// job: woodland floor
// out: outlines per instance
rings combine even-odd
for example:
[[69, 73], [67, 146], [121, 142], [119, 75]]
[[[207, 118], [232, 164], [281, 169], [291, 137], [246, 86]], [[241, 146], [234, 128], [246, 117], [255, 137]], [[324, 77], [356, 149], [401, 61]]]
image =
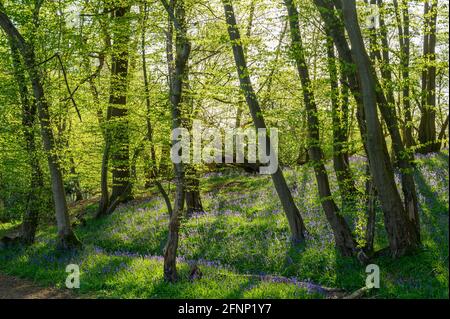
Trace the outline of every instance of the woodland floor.
[[[312, 168], [305, 165], [294, 169], [285, 169], [286, 178], [309, 232], [306, 244], [292, 247], [289, 237], [289, 228], [269, 176], [243, 174], [239, 172], [208, 173], [201, 179], [202, 199], [205, 211], [182, 221], [178, 263], [180, 280], [175, 284], [164, 283], [162, 252], [167, 236], [168, 217], [163, 199], [155, 192], [146, 191], [137, 195], [135, 200], [119, 207], [112, 215], [99, 219], [94, 219], [98, 198], [92, 198], [71, 207], [72, 216], [83, 215], [85, 221], [74, 230], [83, 243], [84, 249], [62, 253], [56, 250], [56, 232], [52, 215], [43, 216], [34, 245], [30, 247], [15, 246], [0, 250], [0, 272], [7, 276], [0, 276], [0, 298], [65, 298], [91, 296], [98, 298], [235, 298], [337, 298], [350, 295], [365, 285], [366, 273], [364, 267], [352, 258], [339, 256], [334, 247], [332, 233], [321, 208]], [[419, 200], [423, 247], [416, 254], [396, 259], [382, 256], [372, 261], [380, 267], [381, 275], [380, 289], [373, 289], [364, 296], [369, 298], [448, 298], [449, 272], [449, 254], [448, 149], [440, 153], [416, 157], [417, 169], [415, 173]], [[342, 212], [359, 241], [364, 233], [364, 206]], [[63, 292], [66, 277], [65, 266], [72, 263], [80, 265], [80, 290]], [[387, 246], [382, 213], [377, 210], [375, 249], [380, 250]], [[352, 165], [360, 189], [364, 189], [364, 159], [354, 156]], [[203, 277], [192, 281], [188, 278], [192, 262], [198, 263]], [[0, 224], [0, 236], [16, 228], [19, 221]], [[335, 200], [340, 201], [335, 175], [329, 174]], [[324, 287], [340, 290], [332, 293]], [[329, 163], [328, 172], [333, 171]]]
[[80, 298], [68, 291], [54, 288], [44, 287], [38, 285], [29, 280], [19, 278], [6, 275], [0, 274], [0, 299], [71, 299]]

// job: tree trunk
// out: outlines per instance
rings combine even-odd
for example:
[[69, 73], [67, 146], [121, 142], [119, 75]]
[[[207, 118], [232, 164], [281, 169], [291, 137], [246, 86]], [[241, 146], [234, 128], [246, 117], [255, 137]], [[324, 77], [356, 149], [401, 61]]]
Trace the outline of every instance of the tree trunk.
[[342, 2], [342, 6], [344, 21], [352, 47], [352, 51], [358, 72], [361, 86], [361, 94], [363, 98], [368, 133], [367, 140], [368, 153], [370, 161], [371, 174], [379, 196], [384, 213], [385, 224], [389, 240], [391, 252], [394, 257], [400, 256], [418, 247], [420, 240], [414, 226], [410, 221], [402, 204], [401, 199], [396, 187], [392, 168], [387, 151], [377, 112], [377, 85], [374, 75], [374, 71], [366, 51], [358, 22], [355, 0], [346, 0]]
[[27, 208], [23, 216], [21, 236], [21, 240], [24, 244], [29, 245], [33, 244], [39, 220], [39, 212], [41, 193], [44, 185], [43, 176], [39, 163], [39, 159], [37, 155], [37, 150], [34, 129], [36, 117], [36, 103], [30, 102], [28, 89], [24, 72], [25, 71], [20, 58], [20, 54], [13, 40], [10, 39], [10, 43], [15, 77], [18, 87], [22, 108], [22, 127], [26, 142], [26, 149], [28, 157], [28, 161], [31, 169], [30, 184], [30, 189], [28, 195]]
[[324, 21], [326, 34], [332, 37], [339, 55], [341, 70], [343, 79], [348, 82], [349, 88], [356, 102], [357, 106], [356, 116], [360, 132], [361, 138], [366, 153], [367, 155], [367, 130], [365, 120], [364, 107], [362, 97], [360, 93], [360, 86], [356, 71], [355, 70], [351, 51], [345, 36], [345, 29], [342, 19], [341, 21], [342, 10], [338, 11], [341, 15], [337, 16], [334, 11], [334, 5], [341, 7], [340, 6], [340, 0], [335, 1], [331, 0], [313, 0], [318, 9], [322, 19]]
[[150, 145], [150, 162], [148, 165], [146, 175], [147, 179], [145, 187], [148, 188], [153, 181], [157, 186], [157, 187], [164, 199], [168, 210], [169, 216], [171, 216], [173, 212], [169, 197], [167, 193], [158, 179], [158, 171], [156, 165], [156, 153], [153, 141], [153, 127], [151, 121], [150, 115], [151, 111], [150, 94], [148, 79], [147, 68], [146, 56], [145, 51], [145, 37], [146, 33], [147, 13], [147, 3], [145, 0], [143, 7], [141, 7], [141, 11], [143, 11], [142, 31], [141, 40], [142, 62], [143, 74], [144, 86], [146, 105], [146, 121], [147, 131], [146, 138]]
[[320, 199], [328, 221], [332, 227], [336, 246], [343, 256], [350, 256], [356, 254], [356, 243], [352, 235], [349, 227], [345, 220], [341, 215], [337, 206], [332, 198], [327, 172], [323, 163], [324, 159], [323, 153], [320, 144], [320, 137], [318, 111], [315, 101], [312, 87], [304, 53], [303, 45], [299, 25], [299, 15], [297, 9], [291, 0], [285, 0], [291, 32], [291, 48], [294, 59], [296, 63], [302, 86], [303, 97], [307, 113], [307, 120], [309, 153], [314, 169], [319, 190]]
[[196, 169], [190, 164], [186, 169], [186, 176], [185, 180], [186, 192], [185, 198], [186, 204], [186, 216], [190, 216], [194, 213], [199, 212], [203, 212], [203, 208], [200, 195], [199, 180]]
[[[261, 109], [252, 85], [248, 70], [243, 48], [241, 44], [239, 31], [236, 24], [236, 20], [231, 0], [222, 0], [224, 7], [225, 14], [228, 31], [233, 51], [236, 67], [241, 89], [243, 91], [256, 129], [264, 129], [266, 126]], [[279, 166], [276, 171], [272, 176], [273, 182], [283, 207], [289, 223], [292, 239], [299, 242], [304, 241], [305, 231], [306, 231], [303, 220], [293, 200], [292, 195], [286, 183], [282, 170]], [[266, 145], [271, 146], [269, 137], [268, 136]]]
[[399, 37], [400, 49], [400, 61], [402, 77], [402, 98], [404, 114], [405, 124], [403, 128], [403, 138], [406, 148], [409, 148], [414, 145], [414, 140], [412, 132], [413, 123], [412, 118], [410, 98], [410, 81], [409, 74], [410, 52], [410, 22], [408, 4], [408, 0], [401, 0], [401, 10], [399, 10], [398, 0], [393, 0]]
[[110, 96], [109, 100], [111, 120], [108, 124], [111, 136], [111, 149], [112, 181], [112, 192], [109, 201], [111, 203], [119, 198], [122, 203], [132, 198], [131, 189], [128, 185], [130, 181], [130, 166], [129, 139], [127, 98], [128, 57], [129, 59], [128, 45], [130, 34], [130, 19], [127, 15], [131, 7], [119, 7], [113, 11], [113, 18], [116, 22], [113, 34], [112, 61], [110, 85]]
[[[104, 129], [104, 138], [105, 142], [102, 159], [101, 172], [101, 179], [100, 183], [101, 189], [101, 197], [99, 202], [99, 206], [96, 214], [96, 218], [102, 217], [102, 216], [106, 215], [110, 201], [109, 199], [108, 182], [108, 169], [110, 153], [111, 143], [111, 139], [109, 130], [106, 126]], [[110, 107], [108, 107], [106, 122], [110, 120]], [[102, 124], [107, 125], [107, 123]]]
[[70, 156], [69, 161], [70, 159], [70, 175], [73, 176], [74, 189], [75, 193], [75, 201], [79, 201], [83, 200], [83, 196], [82, 189], [81, 189], [79, 177], [76, 171], [76, 166], [75, 161], [72, 154], [68, 155]]
[[35, 57], [34, 48], [29, 44], [27, 44], [25, 40], [12, 23], [8, 16], [5, 14], [3, 6], [0, 4], [0, 25], [15, 43], [24, 59], [25, 64], [30, 77], [37, 106], [38, 114], [41, 126], [42, 139], [47, 156], [51, 179], [53, 199], [55, 206], [56, 217], [59, 241], [57, 246], [62, 249], [68, 249], [77, 247], [81, 244], [73, 232], [70, 221], [66, 199], [61, 169], [56, 151], [55, 142], [53, 132], [51, 127], [49, 111], [49, 106], [46, 99]]
[[[186, 65], [190, 55], [191, 47], [187, 35], [185, 16], [184, 0], [177, 0], [174, 11], [173, 3], [169, 4], [163, 0], [163, 3], [172, 21], [176, 31], [175, 40], [175, 65], [173, 70], [169, 67], [170, 91], [170, 97], [172, 116], [172, 129], [176, 129], [181, 127], [181, 103], [183, 91], [183, 82], [185, 78]], [[177, 278], [176, 260], [179, 236], [180, 219], [183, 211], [185, 198], [184, 171], [183, 162], [178, 163], [174, 163], [176, 186], [175, 200], [172, 213], [170, 217], [168, 237], [164, 252], [164, 280], [171, 282], [175, 282]], [[178, 140], [173, 138], [172, 145], [176, 144]], [[172, 51], [172, 47], [168, 47], [168, 53]]]
[[[251, 0], [250, 5], [249, 11], [248, 22], [245, 35], [246, 35], [247, 39], [250, 39], [253, 25], [254, 15], [255, 10], [256, 0]], [[244, 111], [243, 105], [245, 101], [240, 97], [238, 102], [235, 121], [235, 126], [236, 128], [240, 128], [242, 120], [243, 111]], [[246, 57], [247, 53], [247, 47], [245, 47], [244, 50], [244, 54]]]
[[370, 168], [368, 164], [366, 167], [366, 193], [365, 192], [366, 200], [366, 225], [365, 240], [364, 251], [369, 254], [373, 252], [373, 247], [375, 235], [376, 225], [376, 190], [374, 186], [372, 178], [370, 175]]
[[423, 57], [425, 60], [426, 67], [422, 74], [422, 98], [421, 117], [419, 127], [419, 138], [420, 148], [417, 150], [422, 153], [436, 152], [440, 149], [440, 144], [436, 139], [436, 68], [435, 64], [436, 56], [435, 52], [436, 44], [436, 27], [438, 4], [438, 0], [431, 0], [431, 6], [428, 1], [425, 2], [424, 17], [425, 21], [424, 34]]
[[[376, 84], [376, 93], [378, 105], [391, 137], [393, 152], [395, 156], [396, 163], [400, 169], [402, 185], [402, 189], [404, 196], [404, 204], [408, 217], [415, 228], [418, 238], [420, 238], [420, 226], [417, 197], [415, 184], [413, 176], [413, 168], [411, 163], [413, 159], [412, 154], [408, 153], [403, 143], [398, 125], [395, 107], [395, 100], [392, 85], [392, 75], [390, 69], [390, 60], [388, 48], [387, 33], [384, 23], [384, 15], [380, 13], [380, 23], [381, 47], [386, 48], [382, 51], [380, 51], [376, 35], [376, 29], [373, 30], [372, 42], [373, 50], [380, 61], [381, 67], [381, 74], [385, 84], [386, 97], [375, 72], [371, 70]], [[382, 1], [378, 0], [378, 5], [381, 7]]]
[[349, 166], [347, 144], [347, 134], [346, 130], [348, 125], [347, 123], [347, 112], [343, 109], [348, 107], [344, 98], [345, 97], [339, 98], [339, 92], [338, 75], [334, 50], [334, 44], [331, 35], [327, 35], [327, 43], [328, 69], [330, 76], [331, 102], [332, 110], [333, 136], [333, 163], [343, 203], [348, 203], [353, 201], [358, 192]]

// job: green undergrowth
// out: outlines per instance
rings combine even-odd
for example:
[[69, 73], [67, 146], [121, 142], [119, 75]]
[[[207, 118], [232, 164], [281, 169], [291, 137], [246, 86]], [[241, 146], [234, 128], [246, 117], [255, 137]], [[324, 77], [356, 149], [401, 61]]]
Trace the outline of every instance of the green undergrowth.
[[[179, 282], [172, 284], [163, 281], [162, 251], [167, 237], [167, 211], [163, 200], [158, 196], [151, 196], [122, 205], [112, 215], [97, 220], [92, 218], [96, 208], [95, 200], [76, 210], [86, 212], [86, 225], [77, 227], [75, 231], [85, 246], [81, 251], [61, 253], [55, 250], [55, 227], [42, 225], [39, 230], [36, 245], [26, 248], [18, 246], [0, 250], [0, 271], [33, 280], [44, 285], [64, 287], [67, 263], [80, 264], [81, 286], [77, 293], [93, 295], [100, 298], [322, 298], [326, 297], [298, 283], [303, 282], [342, 289], [351, 292], [364, 286], [366, 277], [365, 268], [352, 258], [342, 257], [335, 250], [331, 231], [317, 198], [317, 189], [311, 167], [304, 166], [295, 170], [286, 168], [285, 175], [308, 231], [307, 243], [295, 246], [290, 242], [287, 221], [269, 177], [236, 173], [208, 174], [202, 181], [202, 202], [206, 211], [182, 220], [179, 247]], [[423, 246], [416, 254], [396, 259], [381, 257], [373, 261], [380, 267], [380, 289], [374, 289], [366, 296], [374, 298], [448, 298], [448, 150], [441, 153], [416, 158], [417, 170], [415, 174], [419, 196]], [[363, 210], [342, 211], [357, 236], [364, 218]], [[375, 248], [380, 249], [387, 245], [381, 212], [377, 210], [377, 232]], [[363, 184], [364, 166], [361, 159], [352, 162], [360, 189]], [[198, 262], [203, 276], [191, 282], [188, 277], [191, 262]], [[340, 201], [334, 176], [330, 174], [331, 183], [338, 205]], [[0, 234], [11, 228], [15, 224], [0, 224]]]

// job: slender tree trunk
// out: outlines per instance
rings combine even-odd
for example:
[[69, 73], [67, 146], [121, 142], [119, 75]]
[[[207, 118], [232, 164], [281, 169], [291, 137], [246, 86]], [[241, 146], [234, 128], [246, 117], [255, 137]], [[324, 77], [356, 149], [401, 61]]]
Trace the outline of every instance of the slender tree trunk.
[[362, 95], [360, 93], [360, 86], [356, 71], [354, 69], [354, 65], [350, 47], [345, 36], [345, 29], [342, 19], [341, 21], [342, 10], [338, 11], [339, 15], [335, 14], [334, 5], [340, 5], [340, 0], [335, 1], [331, 0], [313, 0], [318, 9], [322, 19], [324, 21], [326, 34], [332, 37], [337, 50], [340, 61], [341, 71], [343, 80], [347, 82], [350, 90], [357, 104], [356, 115], [361, 137], [366, 154], [367, 154], [367, 132]]
[[383, 207], [386, 230], [387, 230], [391, 251], [394, 257], [400, 256], [418, 247], [420, 240], [414, 226], [410, 221], [403, 205], [395, 184], [393, 170], [388, 155], [377, 112], [377, 85], [374, 75], [374, 71], [366, 51], [358, 22], [355, 0], [344, 0], [342, 3], [344, 21], [352, 47], [352, 51], [358, 72], [361, 85], [361, 93], [363, 98], [368, 132], [367, 144], [370, 161], [371, 174]]
[[[400, 169], [402, 184], [402, 189], [404, 196], [404, 203], [406, 211], [410, 220], [414, 225], [417, 233], [418, 238], [420, 238], [420, 226], [417, 197], [415, 184], [413, 176], [413, 168], [411, 163], [413, 159], [412, 154], [408, 153], [403, 143], [398, 125], [397, 117], [395, 107], [395, 102], [394, 93], [392, 85], [392, 75], [390, 69], [390, 61], [387, 38], [387, 33], [384, 21], [384, 15], [380, 13], [380, 25], [381, 47], [386, 48], [381, 51], [378, 45], [375, 28], [373, 31], [372, 44], [373, 50], [380, 61], [381, 74], [384, 82], [386, 97], [382, 87], [378, 80], [375, 72], [373, 70], [373, 76], [377, 86], [376, 93], [378, 106], [385, 122], [392, 140], [393, 151], [397, 164]], [[382, 9], [382, 1], [378, 0], [378, 4]]]
[[[62, 125], [58, 126], [57, 145], [62, 145], [62, 152], [66, 152], [69, 160], [69, 177], [66, 181], [66, 194], [71, 195], [75, 194], [75, 201], [79, 201], [83, 199], [83, 196], [80, 183], [80, 180], [76, 170], [76, 165], [75, 160], [71, 151], [69, 141], [71, 130], [72, 125], [71, 120], [67, 118], [67, 112], [63, 116]], [[63, 175], [66, 175], [66, 171], [63, 167], [62, 170]], [[69, 125], [67, 130], [67, 121], [69, 121]]]
[[4, 31], [8, 34], [19, 50], [22, 55], [30, 77], [37, 106], [38, 114], [41, 126], [41, 131], [43, 143], [47, 154], [49, 169], [51, 176], [53, 199], [55, 206], [56, 217], [59, 241], [57, 246], [62, 249], [68, 249], [77, 247], [81, 244], [73, 232], [70, 221], [60, 164], [56, 152], [55, 142], [53, 132], [51, 127], [48, 102], [46, 100], [42, 83], [38, 68], [36, 64], [34, 49], [32, 45], [27, 44], [25, 40], [15, 27], [7, 15], [5, 14], [3, 6], [0, 3], [0, 25]]
[[76, 171], [76, 166], [74, 158], [72, 154], [68, 155], [71, 157], [69, 158], [70, 164], [70, 169], [69, 171], [71, 176], [73, 176], [74, 180], [73, 179], [74, 185], [75, 197], [75, 201], [79, 201], [83, 200], [83, 195], [80, 184], [80, 180], [78, 175]]
[[[259, 103], [253, 88], [249, 74], [243, 48], [241, 44], [240, 37], [231, 0], [222, 0], [224, 7], [225, 14], [228, 31], [233, 51], [236, 67], [241, 89], [243, 91], [256, 129], [261, 129], [266, 128], [266, 126]], [[283, 207], [289, 223], [292, 239], [295, 241], [303, 241], [306, 231], [303, 220], [293, 200], [292, 195], [286, 183], [282, 170], [279, 166], [276, 171], [272, 176], [273, 182]], [[270, 140], [267, 136], [267, 144], [269, 148], [271, 147]]]
[[143, 12], [142, 32], [141, 39], [142, 63], [143, 75], [144, 87], [146, 106], [146, 126], [147, 130], [146, 134], [146, 138], [150, 144], [150, 163], [147, 174], [149, 180], [155, 178], [157, 174], [156, 163], [156, 153], [153, 141], [153, 128], [150, 117], [151, 113], [151, 108], [150, 93], [148, 77], [147, 70], [147, 65], [145, 49], [146, 42], [145, 39], [146, 30], [147, 14], [147, 3], [145, 2], [142, 10]]
[[[175, 4], [172, 3], [169, 5], [163, 0], [163, 3], [171, 18], [176, 30], [175, 39], [175, 64], [173, 69], [173, 73], [169, 75], [170, 81], [170, 97], [172, 116], [172, 129], [181, 128], [181, 105], [183, 90], [183, 82], [185, 78], [186, 65], [191, 51], [191, 46], [187, 37], [185, 14], [184, 0], [177, 0]], [[185, 197], [185, 187], [184, 164], [181, 162], [174, 164], [176, 187], [175, 200], [172, 213], [170, 217], [168, 237], [164, 253], [164, 277], [166, 281], [175, 282], [177, 278], [176, 259], [178, 246], [179, 236], [180, 218], [183, 212]], [[172, 145], [176, 144], [179, 141], [173, 138]], [[168, 52], [172, 52], [172, 48], [168, 48]]]
[[197, 175], [198, 174], [195, 168], [191, 165], [186, 167], [185, 176], [186, 174], [186, 193], [185, 197], [186, 205], [186, 216], [190, 216], [194, 213], [203, 211], [203, 207], [200, 194], [200, 183], [199, 179]]
[[[250, 39], [253, 25], [254, 15], [256, 2], [255, 0], [251, 0], [250, 4], [248, 22], [245, 35], [246, 35], [247, 39]], [[243, 105], [245, 102], [243, 99], [239, 98], [237, 109], [235, 122], [235, 126], [236, 128], [240, 128], [242, 120], [242, 115], [244, 110]], [[247, 47], [244, 47], [244, 54], [246, 57], [247, 53]]]
[[292, 43], [291, 46], [293, 57], [296, 63], [302, 86], [303, 98], [307, 113], [308, 142], [309, 146], [308, 152], [313, 165], [319, 190], [320, 199], [328, 221], [333, 229], [336, 247], [343, 256], [350, 256], [356, 254], [356, 243], [352, 235], [349, 227], [332, 198], [327, 172], [323, 162], [324, 158], [322, 150], [320, 146], [320, 139], [318, 111], [315, 101], [312, 87], [304, 53], [303, 45], [299, 25], [299, 15], [297, 9], [291, 0], [285, 0], [285, 4], [287, 9]]
[[[97, 117], [99, 126], [105, 143], [104, 145], [102, 158], [100, 186], [101, 190], [101, 195], [98, 208], [95, 217], [98, 218], [105, 215], [109, 205], [108, 176], [108, 168], [110, 155], [111, 141], [110, 132], [108, 128], [108, 123], [111, 118], [111, 108], [109, 104], [106, 111], [106, 119], [101, 108], [99, 93], [94, 82], [94, 77], [90, 77], [89, 82], [91, 91], [94, 101], [97, 106]], [[103, 67], [105, 58], [103, 53], [99, 58], [99, 65], [96, 72], [93, 74], [99, 75]], [[105, 49], [110, 45], [109, 36], [105, 33]], [[87, 64], [88, 68], [89, 64]]]
[[[380, 52], [376, 54], [379, 57], [380, 69], [383, 82], [384, 86], [384, 92], [386, 92], [386, 98], [390, 108], [394, 109], [396, 104], [394, 94], [394, 89], [390, 64], [390, 48], [388, 40], [387, 27], [385, 23], [384, 10], [384, 5], [382, 0], [376, 0], [378, 6], [380, 10], [379, 19], [380, 23], [380, 27], [379, 31], [381, 47], [379, 46], [375, 36], [375, 46], [374, 50]], [[373, 34], [377, 34], [377, 31], [374, 26]]]
[[10, 40], [11, 51], [15, 78], [18, 85], [19, 93], [22, 106], [22, 127], [26, 142], [26, 149], [28, 157], [28, 161], [31, 169], [30, 184], [30, 189], [28, 194], [27, 207], [23, 215], [22, 226], [21, 239], [24, 244], [29, 245], [33, 244], [39, 220], [40, 202], [42, 191], [44, 185], [43, 176], [39, 163], [36, 146], [34, 129], [36, 117], [36, 103], [30, 101], [28, 89], [24, 72], [25, 71], [20, 58], [20, 54], [17, 47], [14, 45], [14, 41]]
[[399, 37], [400, 49], [400, 59], [402, 79], [402, 99], [405, 123], [403, 130], [403, 139], [406, 147], [409, 148], [414, 145], [414, 140], [412, 132], [413, 123], [411, 110], [410, 95], [410, 79], [409, 74], [410, 52], [410, 22], [408, 4], [408, 0], [401, 0], [401, 9], [399, 9], [398, 0], [393, 0]]
[[150, 115], [151, 111], [150, 94], [149, 84], [148, 81], [147, 66], [145, 50], [145, 36], [146, 32], [147, 12], [147, 2], [145, 1], [142, 9], [143, 11], [142, 31], [141, 40], [142, 62], [143, 74], [144, 86], [146, 105], [146, 121], [147, 131], [146, 138], [150, 144], [150, 162], [148, 166], [147, 177], [147, 182], [146, 187], [149, 187], [152, 182], [156, 184], [158, 189], [162, 195], [164, 199], [170, 216], [172, 215], [172, 208], [169, 197], [167, 193], [158, 179], [158, 171], [156, 165], [156, 153], [153, 140], [153, 127], [151, 121]]
[[365, 194], [366, 198], [366, 223], [365, 242], [364, 251], [369, 254], [373, 252], [373, 247], [375, 235], [376, 225], [376, 190], [374, 186], [372, 178], [370, 175], [370, 168], [368, 164], [366, 167], [366, 186], [365, 184], [366, 192]]
[[441, 144], [442, 142], [445, 138], [445, 134], [449, 123], [449, 116], [447, 113], [447, 116], [442, 125], [441, 128], [438, 138]]
[[111, 143], [111, 139], [109, 130], [107, 126], [110, 119], [110, 107], [108, 106], [107, 112], [106, 123], [102, 124], [105, 126], [104, 131], [104, 137], [105, 143], [102, 157], [101, 174], [101, 179], [100, 183], [101, 189], [101, 197], [99, 202], [99, 206], [96, 214], [96, 218], [98, 218], [105, 215], [108, 208], [110, 202], [109, 198], [108, 183], [108, 169], [110, 153]]
[[[95, 102], [98, 107], [97, 112], [97, 117], [104, 141], [105, 142], [103, 151], [101, 169], [101, 177], [100, 181], [101, 195], [98, 208], [96, 214], [96, 218], [98, 218], [105, 215], [109, 205], [108, 175], [108, 170], [110, 154], [111, 142], [110, 130], [109, 129], [108, 124], [111, 118], [111, 107], [109, 104], [106, 111], [106, 118], [103, 114], [103, 112], [100, 106], [99, 94], [92, 78], [90, 82], [91, 91]], [[102, 56], [99, 61], [100, 65], [99, 66], [98, 72], [99, 74], [104, 62], [104, 57]], [[108, 46], [109, 42], [107, 39], [105, 45]]]
[[347, 108], [346, 101], [339, 96], [338, 73], [336, 63], [336, 59], [334, 51], [334, 44], [330, 34], [327, 37], [327, 43], [328, 69], [330, 76], [331, 99], [333, 131], [333, 164], [342, 198], [344, 203], [352, 201], [358, 192], [349, 166], [347, 146], [347, 124], [343, 122], [347, 121], [347, 113], [343, 108]]
[[440, 146], [436, 139], [436, 68], [435, 64], [436, 56], [435, 52], [436, 44], [436, 27], [438, 4], [438, 0], [431, 0], [431, 5], [428, 0], [425, 2], [424, 17], [425, 22], [424, 33], [423, 55], [426, 67], [422, 74], [422, 98], [421, 117], [419, 127], [419, 141], [420, 145], [419, 152], [424, 153], [435, 152], [439, 150]]

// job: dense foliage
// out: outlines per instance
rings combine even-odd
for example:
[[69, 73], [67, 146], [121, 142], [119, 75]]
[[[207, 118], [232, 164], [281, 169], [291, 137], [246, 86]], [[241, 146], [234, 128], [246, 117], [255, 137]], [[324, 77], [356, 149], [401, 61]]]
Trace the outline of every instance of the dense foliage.
[[[63, 283], [63, 265], [72, 260], [82, 265], [82, 292], [105, 297], [325, 297], [319, 291], [302, 286], [299, 282], [353, 290], [364, 286], [364, 265], [373, 260], [385, 271], [382, 289], [372, 295], [379, 297], [448, 297], [448, 2], [435, 0], [393, 1], [315, 0], [302, 1], [220, 0], [5, 0], [0, 2], [0, 240], [0, 270], [52, 284]], [[271, 175], [256, 176], [252, 164], [212, 164], [172, 163], [169, 150], [178, 139], [171, 137], [171, 129], [182, 126], [192, 131], [193, 119], [213, 128], [278, 128], [278, 170]], [[198, 262], [204, 278], [190, 283], [187, 275]], [[268, 274], [278, 276], [270, 281], [262, 277]]]

